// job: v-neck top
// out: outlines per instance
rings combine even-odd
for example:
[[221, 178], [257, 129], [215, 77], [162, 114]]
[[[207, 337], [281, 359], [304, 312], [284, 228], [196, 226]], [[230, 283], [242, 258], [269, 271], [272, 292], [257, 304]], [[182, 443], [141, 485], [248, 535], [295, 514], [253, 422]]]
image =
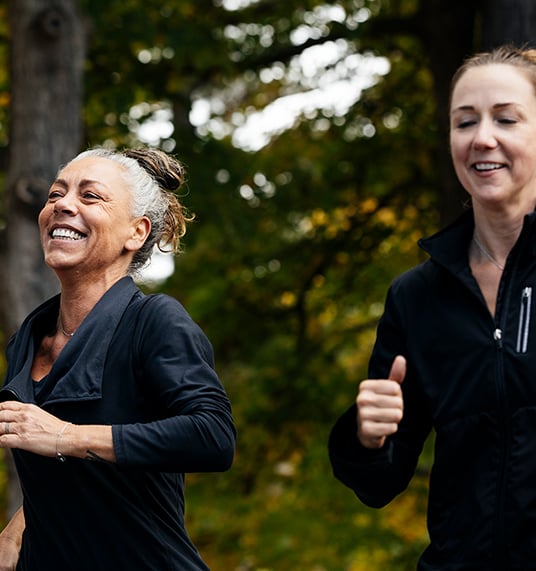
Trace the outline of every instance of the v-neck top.
[[76, 424], [111, 424], [116, 463], [69, 458], [64, 462], [19, 450], [13, 452], [23, 491], [26, 525], [17, 571], [44, 569], [90, 571], [108, 571], [112, 569], [206, 571], [207, 567], [189, 538], [184, 526], [184, 472], [226, 471], [233, 461], [235, 434], [229, 401], [215, 371], [212, 348], [208, 340], [178, 301], [166, 295], [144, 296], [130, 278], [123, 278], [104, 294], [63, 349], [46, 377], [35, 383], [30, 376], [36, 348], [34, 341], [36, 332], [53, 326], [59, 312], [59, 295], [47, 301], [29, 315], [7, 348], [8, 370], [0, 398], [36, 404], [61, 419]]

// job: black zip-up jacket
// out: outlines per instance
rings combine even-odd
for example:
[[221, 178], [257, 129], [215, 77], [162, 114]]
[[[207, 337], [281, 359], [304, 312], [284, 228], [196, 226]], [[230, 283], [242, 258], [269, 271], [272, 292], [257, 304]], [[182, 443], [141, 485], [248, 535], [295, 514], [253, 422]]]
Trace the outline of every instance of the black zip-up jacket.
[[389, 290], [369, 368], [369, 378], [386, 378], [395, 355], [402, 353], [408, 360], [407, 375], [402, 385], [404, 400], [404, 416], [397, 432], [389, 438], [381, 451], [362, 448], [356, 437], [356, 410], [354, 405], [337, 422], [330, 435], [329, 452], [335, 475], [355, 492], [365, 504], [376, 507], [384, 506], [405, 489], [412, 477], [424, 442], [433, 427], [436, 433], [435, 458], [430, 481], [428, 520], [430, 544], [421, 557], [418, 567], [419, 571], [536, 571], [536, 336], [533, 298], [536, 294], [536, 214], [526, 216], [521, 234], [508, 258], [499, 287], [495, 317], [491, 315], [469, 267], [467, 254], [474, 226], [470, 210], [454, 224], [419, 244], [431, 255], [429, 260], [396, 279]]
[[26, 526], [17, 571], [205, 571], [209, 570], [186, 533], [184, 518], [184, 473], [227, 470], [233, 461], [235, 435], [230, 404], [214, 370], [213, 352], [209, 341], [178, 301], [166, 295], [143, 296], [129, 277], [125, 277], [112, 286], [98, 302], [60, 353], [47, 377], [34, 384], [30, 375], [34, 354], [44, 333], [55, 328], [59, 307], [59, 295], [46, 302], [30, 314], [7, 347], [8, 370], [0, 398], [33, 403], [64, 420], [79, 424], [111, 424], [116, 464], [68, 457], [65, 462], [20, 450], [13, 451], [23, 491]]

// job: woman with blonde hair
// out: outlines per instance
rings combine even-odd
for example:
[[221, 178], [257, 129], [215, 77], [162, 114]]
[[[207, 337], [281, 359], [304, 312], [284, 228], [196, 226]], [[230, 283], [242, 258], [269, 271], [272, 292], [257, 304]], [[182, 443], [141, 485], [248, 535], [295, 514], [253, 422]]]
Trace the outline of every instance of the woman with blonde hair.
[[368, 378], [360, 383], [355, 404], [337, 421], [328, 444], [334, 473], [368, 505], [380, 508], [408, 487], [424, 443], [433, 428], [436, 434], [434, 462], [430, 481], [428, 519], [430, 544], [420, 558], [419, 571], [527, 571], [536, 568], [536, 325], [533, 299], [536, 287], [536, 52], [507, 46], [469, 58], [453, 77], [450, 105], [450, 149], [457, 176], [471, 198], [471, 208], [455, 223], [419, 243], [431, 258], [396, 279], [389, 290], [369, 366]]

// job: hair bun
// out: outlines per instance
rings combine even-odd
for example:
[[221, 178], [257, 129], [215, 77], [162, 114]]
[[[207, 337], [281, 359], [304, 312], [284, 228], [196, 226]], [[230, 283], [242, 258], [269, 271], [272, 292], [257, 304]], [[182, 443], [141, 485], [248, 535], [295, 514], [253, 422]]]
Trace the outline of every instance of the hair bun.
[[122, 154], [137, 161], [140, 166], [152, 177], [163, 190], [176, 191], [181, 187], [185, 180], [185, 172], [183, 166], [179, 161], [167, 154], [156, 149], [125, 149]]

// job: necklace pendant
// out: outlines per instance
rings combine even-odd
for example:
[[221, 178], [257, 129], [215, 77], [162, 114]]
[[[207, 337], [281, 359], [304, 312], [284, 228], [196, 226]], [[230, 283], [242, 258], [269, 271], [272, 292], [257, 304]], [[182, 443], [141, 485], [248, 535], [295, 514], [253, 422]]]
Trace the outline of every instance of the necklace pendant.
[[61, 316], [58, 316], [58, 328], [64, 336], [68, 337], [69, 338], [73, 337], [76, 331], [76, 330], [70, 333], [65, 330], [62, 323]]

